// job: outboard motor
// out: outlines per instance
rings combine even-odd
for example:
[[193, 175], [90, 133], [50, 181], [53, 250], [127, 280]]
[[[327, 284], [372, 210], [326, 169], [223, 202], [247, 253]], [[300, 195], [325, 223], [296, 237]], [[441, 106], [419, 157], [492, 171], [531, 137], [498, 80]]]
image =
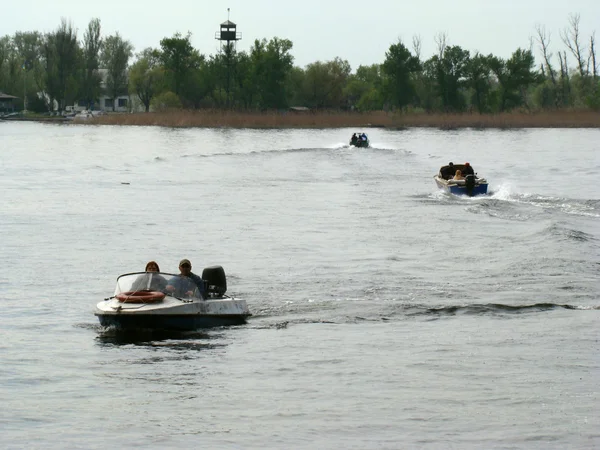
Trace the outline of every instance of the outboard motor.
[[476, 179], [475, 175], [470, 174], [465, 177], [465, 183], [466, 191], [467, 195], [472, 196], [473, 196], [473, 192], [476, 184]]
[[220, 297], [224, 295], [227, 290], [227, 286], [226, 277], [224, 270], [222, 266], [211, 266], [204, 268], [202, 274], [202, 278], [207, 284], [207, 289], [208, 297]]

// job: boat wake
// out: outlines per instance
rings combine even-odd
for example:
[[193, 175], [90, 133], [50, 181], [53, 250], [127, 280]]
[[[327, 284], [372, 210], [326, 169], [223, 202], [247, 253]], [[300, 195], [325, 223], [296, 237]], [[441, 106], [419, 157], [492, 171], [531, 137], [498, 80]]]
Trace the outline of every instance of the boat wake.
[[599, 309], [600, 307], [593, 308], [563, 304], [545, 303], [535, 303], [537, 304], [523, 305], [487, 304], [455, 305], [436, 308], [428, 308], [409, 314], [412, 315], [453, 316], [462, 314], [465, 315], [500, 315], [511, 314], [534, 313], [550, 311], [563, 309], [570, 310]]
[[419, 198], [440, 203], [461, 203], [468, 206], [467, 210], [474, 213], [485, 213], [499, 218], [518, 220], [527, 220], [534, 216], [548, 212], [559, 211], [566, 214], [600, 218], [600, 199], [577, 199], [562, 197], [554, 197], [528, 193], [517, 193], [513, 192], [510, 185], [501, 185], [497, 188], [489, 191], [487, 195], [481, 195], [472, 197], [452, 195], [441, 190], [437, 190], [425, 196], [416, 196]]
[[291, 326], [305, 324], [342, 324], [368, 322], [393, 321], [400, 321], [418, 317], [437, 320], [444, 317], [461, 316], [489, 316], [498, 318], [565, 310], [570, 311], [600, 310], [600, 305], [589, 306], [568, 304], [550, 303], [540, 303], [513, 305], [498, 303], [455, 303], [451, 305], [441, 305], [435, 306], [411, 302], [389, 302], [366, 306], [361, 301], [352, 306], [346, 301], [344, 309], [330, 308], [323, 308], [322, 304], [313, 310], [303, 307], [294, 308], [289, 305], [281, 305], [280, 309], [270, 307], [268, 312], [264, 310], [252, 318], [246, 326], [255, 329], [285, 329]]
[[[468, 208], [469, 212], [484, 214], [505, 219], [521, 221], [528, 220], [534, 217], [554, 212], [560, 212], [564, 214], [596, 218], [600, 218], [600, 200], [592, 199], [577, 199], [562, 197], [554, 197], [525, 193], [513, 193], [508, 186], [502, 186], [497, 190], [491, 192], [487, 195], [470, 198], [461, 198], [460, 201], [471, 202]], [[442, 200], [447, 197], [437, 197]]]
[[566, 227], [559, 224], [553, 224], [540, 232], [545, 237], [549, 235], [562, 240], [584, 242], [596, 241], [597, 239], [593, 236], [589, 234], [582, 231]]

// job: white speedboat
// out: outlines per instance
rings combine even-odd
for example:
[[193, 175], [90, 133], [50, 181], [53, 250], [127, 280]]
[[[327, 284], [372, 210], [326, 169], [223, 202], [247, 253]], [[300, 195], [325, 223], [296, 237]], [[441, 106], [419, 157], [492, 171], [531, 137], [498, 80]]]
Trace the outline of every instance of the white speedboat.
[[157, 330], [174, 330], [183, 331], [222, 326], [244, 324], [251, 314], [245, 300], [236, 299], [225, 294], [227, 287], [225, 272], [221, 266], [206, 267], [202, 273], [203, 289], [199, 289], [191, 279], [177, 275], [155, 272], [142, 272], [125, 274], [118, 277], [114, 295], [97, 304], [95, 314], [99, 319], [101, 325], [124, 330], [146, 329]]

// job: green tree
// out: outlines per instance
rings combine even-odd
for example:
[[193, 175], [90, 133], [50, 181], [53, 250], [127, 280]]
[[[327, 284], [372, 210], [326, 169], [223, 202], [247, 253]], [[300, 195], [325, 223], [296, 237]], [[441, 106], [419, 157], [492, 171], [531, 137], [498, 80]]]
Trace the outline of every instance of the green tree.
[[414, 85], [412, 81], [412, 76], [421, 69], [418, 58], [412, 55], [406, 46], [400, 40], [396, 44], [392, 44], [385, 55], [386, 57], [382, 67], [383, 72], [385, 75], [384, 89], [387, 97], [395, 107], [404, 108], [414, 100], [415, 94]]
[[153, 109], [157, 111], [165, 111], [171, 109], [180, 109], [182, 106], [179, 96], [174, 93], [170, 91], [166, 91], [160, 94], [159, 94], [152, 99], [151, 104]]
[[231, 77], [232, 63], [227, 61], [227, 57], [221, 52], [211, 57], [205, 71], [207, 76], [205, 80], [209, 86], [208, 91], [214, 104], [220, 107], [227, 107], [230, 105]]
[[[182, 90], [185, 96], [185, 103], [189, 107], [197, 109], [206, 103], [215, 87], [215, 79], [209, 63], [202, 56], [197, 67], [190, 70], [184, 81]], [[228, 101], [229, 97], [223, 88], [223, 97], [224, 105], [228, 105]]]
[[286, 80], [286, 93], [290, 106], [306, 106], [308, 102], [305, 96], [304, 90], [306, 74], [304, 69], [296, 66], [294, 66], [290, 71]]
[[225, 95], [225, 104], [228, 109], [231, 105], [232, 100], [231, 97], [232, 86], [233, 80], [231, 79], [235, 76], [237, 59], [237, 51], [233, 42], [229, 42], [223, 46], [220, 54], [216, 56], [214, 61], [219, 67], [221, 75], [219, 79], [224, 80], [223, 87]]
[[6, 77], [5, 72], [7, 57], [10, 50], [11, 44], [11, 39], [9, 35], [0, 37], [0, 91], [6, 91]]
[[148, 47], [138, 55], [138, 60], [130, 67], [129, 74], [129, 92], [137, 96], [144, 107], [146, 112], [149, 112], [151, 104], [153, 98], [164, 89], [164, 73], [160, 61], [159, 52]]
[[308, 106], [315, 108], [347, 108], [347, 103], [344, 90], [351, 72], [350, 64], [337, 56], [334, 60], [323, 63], [319, 61], [308, 65], [305, 70], [305, 96]]
[[101, 30], [100, 20], [96, 18], [90, 21], [87, 29], [84, 34], [83, 47], [83, 67], [81, 81], [80, 100], [85, 101], [87, 107], [91, 108], [92, 103], [99, 99], [101, 92], [101, 86], [102, 78], [99, 72], [99, 64], [100, 52], [102, 47]]
[[517, 49], [507, 62], [507, 66], [510, 76], [512, 89], [518, 92], [518, 106], [527, 103], [527, 92], [529, 87], [541, 81], [542, 79], [536, 71], [535, 59], [531, 50], [527, 50]]
[[443, 108], [440, 94], [440, 90], [438, 86], [438, 74], [439, 56], [435, 55], [422, 63], [422, 71], [415, 76], [415, 89], [417, 97], [417, 105], [425, 110], [425, 111], [430, 112], [441, 110]]
[[439, 92], [444, 109], [448, 111], [462, 111], [465, 107], [465, 100], [461, 93], [461, 88], [465, 85], [470, 57], [469, 51], [465, 50], [458, 46], [449, 46], [444, 48], [442, 58], [437, 60], [436, 76]]
[[37, 86], [35, 74], [39, 71], [42, 54], [43, 37], [41, 33], [35, 31], [33, 32], [16, 32], [13, 40], [15, 49], [17, 54], [17, 58], [21, 63], [21, 70], [19, 78], [23, 80], [24, 99], [27, 103], [27, 109], [32, 110], [38, 109], [35, 101], [37, 97]]
[[290, 52], [293, 46], [291, 40], [274, 37], [268, 43], [265, 38], [262, 41], [256, 40], [250, 51], [251, 58], [254, 69], [252, 79], [257, 91], [259, 108], [285, 108], [288, 102], [286, 94], [286, 81], [293, 67], [293, 57]]
[[0, 91], [11, 94], [16, 91], [15, 87], [17, 86], [16, 79], [15, 81], [14, 67], [17, 63], [18, 57], [13, 39], [9, 35], [0, 38]]
[[40, 59], [42, 52], [43, 36], [38, 32], [16, 32], [13, 41], [17, 53], [21, 59], [26, 70], [32, 70], [34, 63]]
[[113, 111], [115, 110], [117, 97], [126, 93], [128, 84], [127, 72], [128, 64], [133, 52], [133, 48], [129, 41], [122, 39], [118, 32], [116, 34], [106, 38], [102, 47], [101, 60], [106, 70], [106, 92], [113, 100]]
[[498, 110], [504, 111], [524, 105], [526, 102], [526, 93], [529, 86], [542, 80], [534, 71], [535, 61], [532, 52], [528, 50], [517, 49], [512, 55], [511, 58], [505, 61], [499, 58], [490, 55], [488, 60], [491, 68], [497, 79], [499, 84], [498, 93]]
[[381, 110], [383, 107], [383, 78], [381, 65], [375, 64], [369, 66], [359, 66], [354, 74], [350, 75], [345, 88], [345, 94], [349, 103], [361, 111]]
[[[235, 96], [236, 102], [241, 108], [248, 109], [252, 108], [257, 93], [255, 83], [253, 83], [253, 66], [251, 56], [245, 52], [239, 52], [237, 55], [237, 61], [235, 67], [235, 74], [234, 78], [235, 82]], [[292, 75], [291, 70], [290, 72], [290, 78]]]
[[489, 112], [490, 107], [488, 102], [488, 98], [491, 87], [491, 69], [489, 63], [489, 58], [477, 52], [467, 63], [465, 69], [466, 83], [473, 91], [473, 95], [472, 104], [474, 104], [479, 113]]
[[46, 92], [50, 100], [54, 100], [57, 102], [59, 111], [63, 111], [66, 105], [74, 101], [78, 86], [78, 75], [81, 59], [81, 51], [78, 44], [76, 30], [62, 18], [60, 27], [54, 32], [46, 35], [43, 46], [43, 57], [45, 61], [45, 80]]
[[176, 33], [172, 38], [163, 38], [160, 42], [161, 49], [160, 58], [165, 69], [172, 79], [172, 86], [175, 94], [180, 95], [186, 78], [191, 70], [198, 68], [203, 59], [197, 50], [193, 48], [190, 41], [191, 33], [188, 33], [186, 37], [182, 37], [180, 33]]

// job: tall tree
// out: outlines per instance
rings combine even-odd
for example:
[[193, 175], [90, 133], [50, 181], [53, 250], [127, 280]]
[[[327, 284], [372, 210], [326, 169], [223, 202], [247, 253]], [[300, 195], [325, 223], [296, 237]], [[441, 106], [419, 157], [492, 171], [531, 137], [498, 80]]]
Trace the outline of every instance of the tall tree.
[[468, 61], [465, 69], [466, 81], [467, 85], [474, 90], [473, 101], [479, 113], [487, 112], [489, 110], [489, 106], [487, 100], [488, 95], [491, 89], [490, 77], [491, 71], [489, 64], [489, 58], [476, 52], [475, 56]]
[[510, 78], [510, 88], [515, 91], [518, 98], [515, 106], [520, 106], [527, 103], [526, 93], [529, 86], [539, 81], [540, 77], [535, 71], [535, 59], [531, 50], [517, 49], [511, 56], [511, 57], [506, 64]]
[[366, 111], [379, 110], [383, 108], [383, 92], [382, 94], [383, 78], [381, 65], [375, 64], [369, 66], [359, 66], [355, 74], [351, 74], [345, 88], [346, 96], [351, 105], [355, 106], [360, 111]]
[[562, 101], [558, 87], [558, 81], [556, 71], [551, 62], [552, 54], [549, 49], [550, 43], [550, 34], [546, 32], [545, 27], [537, 25], [536, 29], [537, 35], [537, 39], [541, 52], [542, 52], [544, 75], [547, 75], [551, 83], [552, 88], [548, 95], [552, 97], [550, 100], [555, 107], [558, 107]]
[[437, 81], [440, 94], [444, 108], [449, 111], [460, 111], [464, 109], [465, 105], [465, 101], [460, 92], [461, 87], [465, 84], [467, 75], [467, 70], [470, 58], [470, 52], [458, 46], [445, 46], [442, 58], [438, 61], [437, 68]]
[[227, 42], [222, 48], [221, 57], [222, 55], [221, 61], [224, 66], [225, 73], [224, 77], [226, 81], [225, 83], [226, 103], [228, 109], [231, 105], [231, 96], [230, 94], [231, 90], [232, 78], [235, 73], [235, 67], [237, 60], [237, 53], [234, 42]]
[[138, 59], [131, 67], [129, 71], [129, 91], [137, 96], [144, 106], [146, 112], [149, 112], [151, 102], [155, 95], [159, 93], [164, 87], [164, 75], [162, 66], [160, 64], [159, 52], [148, 47], [138, 55]]
[[348, 106], [344, 95], [344, 90], [351, 72], [351, 70], [349, 62], [338, 57], [331, 61], [323, 63], [319, 61], [308, 65], [305, 71], [305, 97], [308, 102], [308, 106], [316, 108], [345, 108]]
[[23, 63], [24, 70], [31, 70], [33, 67], [35, 62], [39, 60], [41, 56], [43, 40], [43, 36], [39, 32], [35, 31], [33, 32], [16, 32], [14, 38], [14, 42], [17, 52]]
[[396, 44], [392, 44], [385, 55], [385, 60], [382, 66], [382, 70], [386, 77], [385, 87], [384, 88], [387, 95], [393, 105], [399, 108], [404, 108], [414, 100], [415, 94], [414, 85], [412, 79], [412, 75], [420, 70], [420, 64], [418, 58], [412, 55], [405, 45], [400, 40]]
[[77, 31], [65, 19], [61, 19], [61, 24], [55, 32], [46, 35], [43, 47], [44, 58], [46, 67], [46, 88], [49, 99], [57, 102], [59, 111], [63, 111], [66, 105], [74, 100], [77, 89], [78, 81], [77, 76], [80, 65], [80, 50], [77, 39]]
[[253, 82], [256, 87], [259, 100], [259, 106], [264, 109], [275, 108], [283, 108], [287, 106], [286, 83], [287, 78], [291, 71], [293, 66], [293, 57], [290, 52], [294, 44], [289, 40], [275, 37], [267, 42], [265, 38], [262, 41], [256, 40], [250, 51], [251, 59], [254, 67]]
[[596, 57], [595, 36], [595, 32], [591, 34], [590, 41], [588, 64], [591, 59], [592, 70], [592, 74], [594, 81], [595, 81], [598, 75], [597, 73], [598, 71], [598, 66]]
[[38, 32], [33, 32], [16, 32], [13, 40], [15, 46], [19, 61], [21, 61], [24, 92], [24, 109], [36, 109], [30, 99], [36, 100], [37, 96], [35, 94], [38, 90], [33, 82], [34, 76], [31, 75], [32, 71], [38, 69], [42, 55], [43, 36]]
[[491, 56], [489, 58], [490, 67], [496, 76], [500, 86], [499, 107], [500, 111], [518, 107], [526, 103], [526, 91], [529, 86], [539, 80], [538, 75], [534, 72], [535, 66], [535, 61], [531, 50], [517, 49], [509, 59], [505, 61], [499, 58]]
[[580, 14], [574, 14], [569, 16], [569, 26], [571, 27], [566, 29], [561, 32], [561, 37], [564, 43], [575, 58], [581, 78], [588, 74], [588, 70], [586, 64], [586, 60], [584, 55], [585, 49], [580, 33]]
[[99, 72], [99, 63], [100, 53], [102, 46], [100, 19], [96, 18], [90, 21], [87, 29], [84, 34], [83, 47], [83, 61], [82, 80], [80, 93], [80, 100], [84, 100], [89, 109], [92, 105], [100, 96], [101, 92], [101, 86], [102, 78]]
[[129, 60], [133, 52], [133, 48], [129, 41], [122, 39], [118, 32], [114, 35], [110, 36], [105, 39], [102, 49], [101, 60], [107, 70], [106, 75], [106, 90], [113, 100], [113, 111], [115, 110], [117, 97], [127, 93], [128, 80], [127, 77], [127, 71]]
[[0, 91], [8, 93], [12, 90], [11, 87], [12, 83], [9, 76], [9, 63], [10, 59], [14, 57], [15, 52], [14, 43], [10, 36], [6, 35], [6, 36], [0, 38]]
[[[256, 95], [256, 87], [252, 81], [252, 75], [253, 71], [251, 57], [247, 52], [239, 52], [237, 55], [237, 61], [235, 65], [235, 74], [234, 78], [235, 82], [235, 92], [234, 94], [239, 105], [245, 109], [251, 108]], [[292, 76], [291, 71], [289, 76]]]
[[196, 49], [194, 49], [190, 41], [191, 33], [188, 33], [186, 37], [182, 37], [180, 33], [176, 33], [172, 38], [164, 38], [160, 41], [161, 51], [161, 60], [165, 70], [171, 75], [173, 82], [173, 90], [175, 94], [180, 95], [186, 78], [192, 69], [198, 68], [203, 58]]

